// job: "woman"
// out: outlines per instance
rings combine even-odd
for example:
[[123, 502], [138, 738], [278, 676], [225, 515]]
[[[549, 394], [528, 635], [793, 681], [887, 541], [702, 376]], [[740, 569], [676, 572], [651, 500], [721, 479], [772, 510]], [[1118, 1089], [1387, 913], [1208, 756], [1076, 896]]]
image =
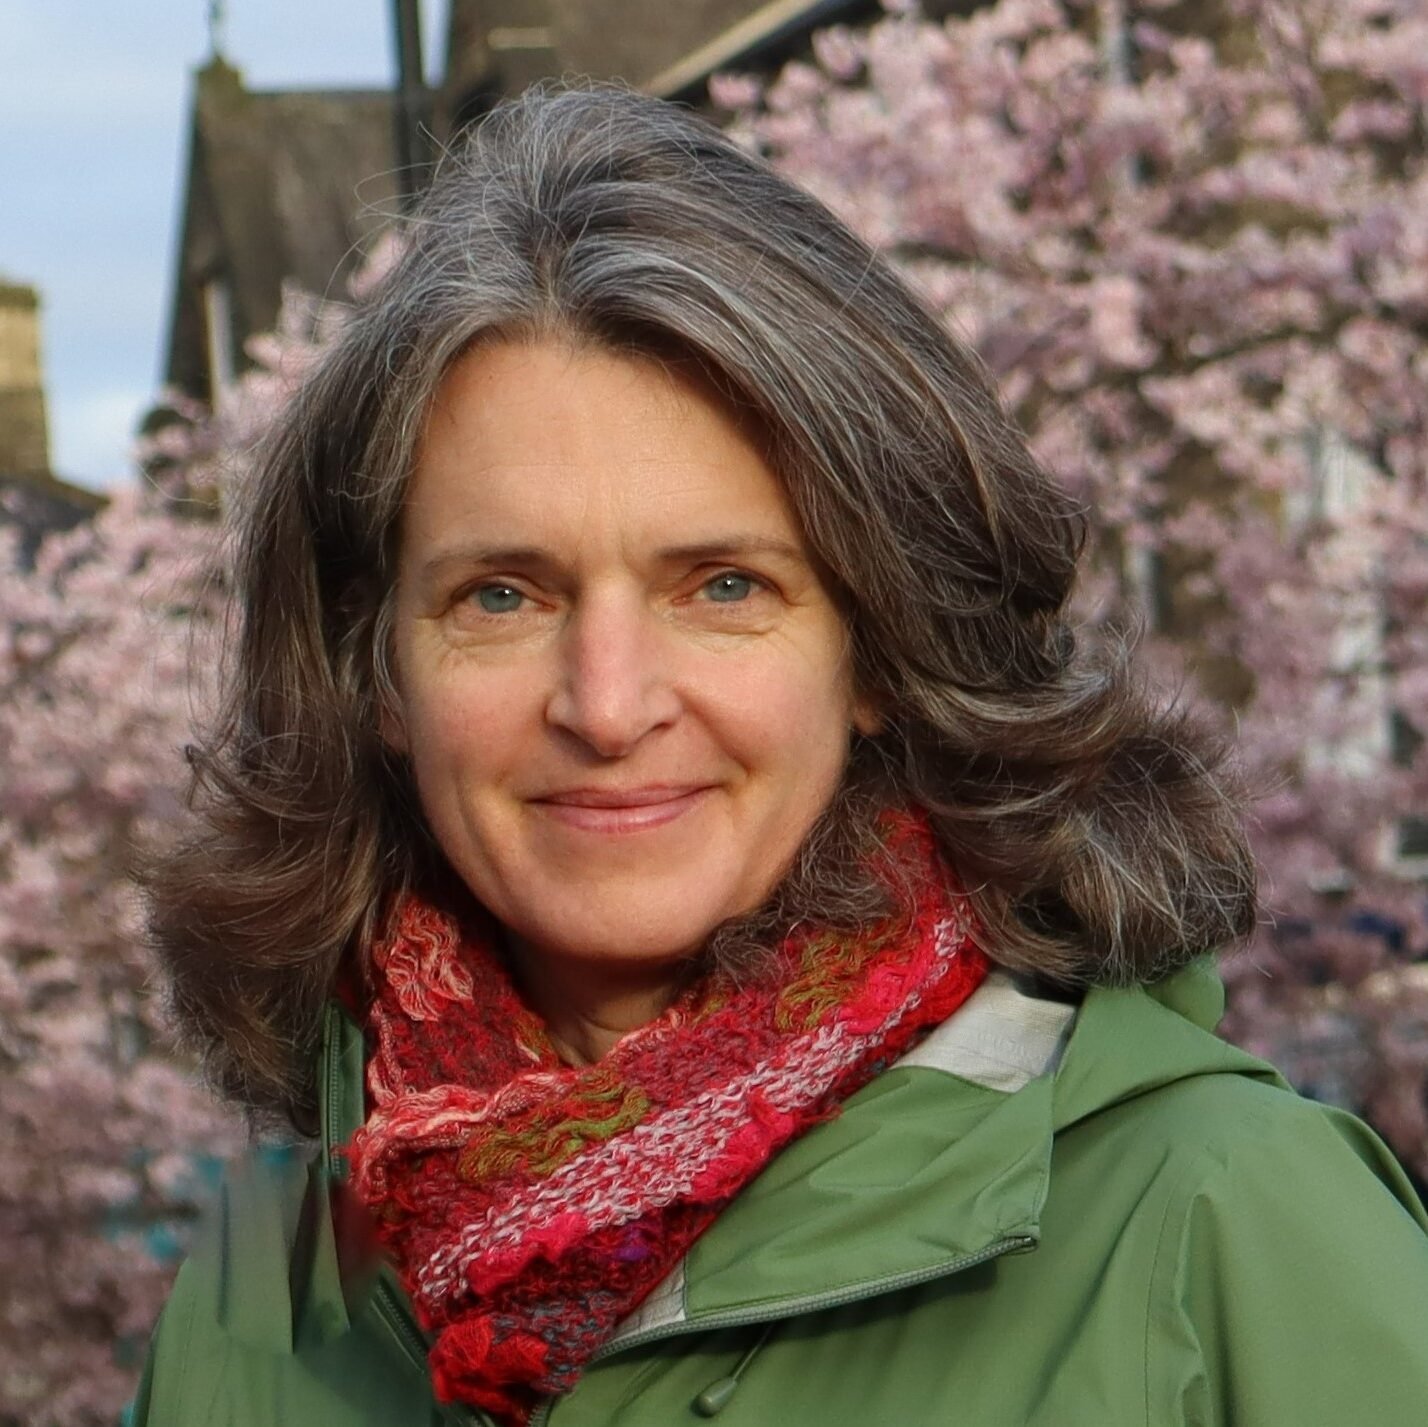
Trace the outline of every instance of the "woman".
[[346, 328], [273, 435], [242, 514], [237, 578], [244, 616], [224, 723], [197, 759], [200, 830], [154, 877], [154, 923], [180, 1010], [229, 1092], [318, 1136], [320, 1152], [236, 1177], [160, 1323], [136, 1412], [139, 1423], [668, 1424], [721, 1414], [728, 1423], [1420, 1423], [1428, 1384], [1428, 1240], [1423, 1213], [1387, 1152], [1357, 1121], [1296, 1099], [1270, 1069], [1213, 1038], [1219, 984], [1198, 957], [1251, 928], [1254, 880], [1233, 797], [1206, 736], [1141, 699], [1117, 651], [1099, 652], [1066, 621], [1083, 529], [1077, 507], [1035, 467], [975, 362], [836, 219], [694, 117], [622, 91], [535, 92], [493, 114], [425, 200], [399, 265]]

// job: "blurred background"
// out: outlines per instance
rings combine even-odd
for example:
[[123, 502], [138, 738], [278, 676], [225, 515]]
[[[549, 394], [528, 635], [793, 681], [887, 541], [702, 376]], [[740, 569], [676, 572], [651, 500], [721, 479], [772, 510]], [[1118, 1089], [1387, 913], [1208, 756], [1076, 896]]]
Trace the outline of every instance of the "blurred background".
[[1093, 508], [1096, 534], [1080, 599], [1087, 623], [1139, 619], [1146, 660], [1173, 696], [1221, 723], [1260, 794], [1253, 826], [1266, 903], [1254, 943], [1227, 961], [1228, 1035], [1278, 1063], [1303, 1092], [1367, 1116], [1422, 1184], [1428, 1157], [1428, 0], [443, 0], [161, 0], [107, 8], [69, 0], [0, 0], [0, 1269], [0, 1427], [118, 1422], [189, 1227], [246, 1127], [209, 1099], [166, 1035], [133, 877], [137, 851], [170, 833], [183, 807], [183, 745], [212, 698], [213, 647], [225, 617], [221, 514], [271, 413], [402, 242], [403, 216], [441, 154], [501, 98], [552, 75], [610, 77], [700, 109], [830, 204], [880, 249], [991, 368], [1039, 458]]

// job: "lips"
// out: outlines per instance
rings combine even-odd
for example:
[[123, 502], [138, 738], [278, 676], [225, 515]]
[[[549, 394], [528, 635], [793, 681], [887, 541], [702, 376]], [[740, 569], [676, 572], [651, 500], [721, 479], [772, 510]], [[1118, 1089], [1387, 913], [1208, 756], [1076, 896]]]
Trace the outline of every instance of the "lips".
[[617, 834], [645, 831], [671, 823], [699, 806], [713, 789], [708, 785], [668, 785], [661, 784], [614, 789], [584, 787], [558, 790], [530, 800], [531, 806], [561, 825], [583, 832]]
[[565, 806], [607, 809], [646, 807], [673, 800], [704, 789], [704, 785], [691, 784], [671, 785], [656, 784], [633, 788], [616, 789], [578, 788], [549, 793], [539, 797], [535, 801]]

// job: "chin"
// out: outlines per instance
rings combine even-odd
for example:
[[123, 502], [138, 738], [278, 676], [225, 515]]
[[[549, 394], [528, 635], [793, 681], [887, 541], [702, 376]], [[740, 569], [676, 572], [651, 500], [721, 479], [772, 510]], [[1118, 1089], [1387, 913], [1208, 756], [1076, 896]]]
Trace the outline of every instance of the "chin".
[[645, 916], [627, 904], [606, 917], [591, 916], [588, 906], [576, 917], [528, 922], [516, 932], [519, 940], [543, 951], [546, 955], [577, 961], [650, 966], [677, 964], [697, 956], [716, 927], [726, 918], [722, 914], [693, 919], [686, 915], [673, 920], [668, 914], [668, 901]]

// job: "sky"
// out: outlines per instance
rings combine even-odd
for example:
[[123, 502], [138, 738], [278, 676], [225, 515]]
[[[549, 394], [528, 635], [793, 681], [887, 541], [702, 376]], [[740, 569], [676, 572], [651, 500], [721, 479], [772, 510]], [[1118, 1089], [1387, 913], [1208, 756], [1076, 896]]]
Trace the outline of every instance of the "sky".
[[[98, 488], [115, 484], [130, 475], [129, 449], [136, 422], [159, 388], [184, 174], [192, 71], [210, 57], [209, 0], [0, 0], [0, 276], [37, 286], [42, 299], [42, 341], [49, 409], [52, 468], [63, 478]], [[223, 0], [222, 52], [253, 88], [365, 87], [390, 84], [394, 66], [389, 0]], [[431, 56], [444, 31], [444, 3], [423, 0], [424, 43]]]

